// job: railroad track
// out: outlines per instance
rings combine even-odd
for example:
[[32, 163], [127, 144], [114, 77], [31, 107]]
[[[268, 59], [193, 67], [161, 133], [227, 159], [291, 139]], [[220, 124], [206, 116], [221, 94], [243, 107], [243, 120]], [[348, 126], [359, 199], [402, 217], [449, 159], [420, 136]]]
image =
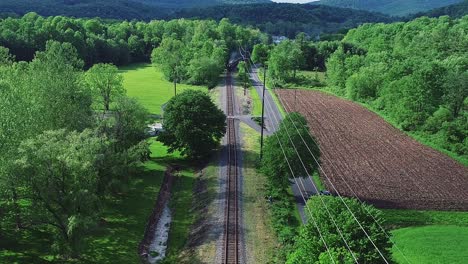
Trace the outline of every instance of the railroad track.
[[223, 261], [224, 264], [239, 264], [239, 238], [238, 231], [239, 227], [238, 206], [238, 181], [237, 174], [238, 176], [237, 157], [237, 142], [235, 126], [235, 121], [233, 117], [234, 113], [234, 91], [232, 85], [231, 74], [228, 70], [226, 81], [227, 97], [227, 110], [228, 118], [227, 122], [228, 154], [227, 178], [226, 193], [225, 221]]

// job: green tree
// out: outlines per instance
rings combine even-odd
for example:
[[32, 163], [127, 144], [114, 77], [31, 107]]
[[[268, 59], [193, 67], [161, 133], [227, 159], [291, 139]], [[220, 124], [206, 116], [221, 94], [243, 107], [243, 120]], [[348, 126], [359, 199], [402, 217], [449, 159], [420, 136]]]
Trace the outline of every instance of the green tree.
[[283, 83], [292, 79], [295, 80], [297, 71], [304, 65], [304, 59], [302, 55], [302, 52], [298, 44], [290, 40], [286, 40], [274, 47], [270, 54], [268, 62], [268, 72], [270, 77], [275, 82], [279, 84]]
[[121, 96], [125, 95], [126, 91], [123, 85], [123, 76], [119, 72], [117, 67], [111, 64], [97, 64], [88, 70], [85, 78], [86, 82], [93, 92], [97, 98], [96, 100], [101, 103], [105, 111], [109, 111], [111, 103]]
[[202, 158], [208, 155], [217, 145], [224, 134], [226, 129], [226, 117], [222, 111], [214, 104], [206, 93], [199, 91], [191, 90], [187, 90], [171, 99], [167, 104], [164, 113], [164, 119], [163, 126], [164, 130], [158, 138], [163, 144], [169, 147], [169, 151], [179, 150], [185, 155], [195, 158]]
[[182, 81], [182, 76], [184, 76], [184, 69], [185, 65], [184, 60], [184, 54], [185, 46], [183, 42], [177, 39], [172, 38], [168, 37], [163, 39], [159, 47], [155, 48], [152, 53], [151, 58], [152, 63], [156, 66], [159, 66], [168, 80], [178, 82]]
[[76, 257], [82, 248], [85, 235], [96, 222], [99, 211], [98, 200], [96, 194], [98, 174], [96, 166], [103, 148], [102, 139], [96, 137], [89, 129], [81, 133], [62, 130], [44, 132], [34, 138], [23, 141], [19, 148], [14, 170], [20, 177], [22, 185], [27, 191], [27, 197], [32, 203], [30, 210], [35, 223], [40, 223], [51, 228], [56, 236], [54, 247], [67, 256]]
[[267, 62], [269, 53], [269, 46], [265, 44], [255, 44], [252, 53], [252, 61], [255, 63], [259, 63], [263, 65]]
[[[309, 129], [306, 121], [304, 117], [298, 113], [289, 113], [281, 123], [278, 131], [273, 135], [268, 137], [265, 142], [264, 152], [264, 156], [262, 160], [262, 170], [266, 175], [270, 177], [272, 181], [277, 183], [278, 186], [289, 186], [289, 179], [293, 177], [284, 156], [285, 155], [294, 172], [301, 172], [301, 176], [308, 177], [298, 157], [298, 153], [304, 163], [307, 167], [308, 172], [311, 176], [317, 167], [317, 164], [309, 152], [309, 148], [318, 161], [320, 152], [315, 140], [309, 133]], [[304, 140], [308, 145], [304, 144]]]
[[15, 59], [13, 55], [10, 54], [9, 49], [4, 47], [0, 46], [0, 66], [5, 65], [11, 65]]
[[[307, 203], [311, 211], [307, 224], [302, 227], [296, 241], [293, 252], [289, 255], [286, 263], [291, 264], [299, 263], [303, 264], [330, 263], [355, 263], [354, 259], [341, 238], [337, 233], [335, 225], [333, 221], [325, 208], [325, 206], [333, 217], [359, 263], [382, 263], [383, 260], [375, 248], [372, 242], [378, 247], [387, 260], [391, 260], [391, 255], [390, 251], [391, 245], [390, 241], [380, 227], [383, 223], [382, 213], [371, 205], [363, 204], [356, 199], [348, 198], [342, 198], [351, 210], [349, 211], [339, 197], [325, 196], [314, 196]], [[326, 242], [334, 261], [332, 262], [326, 248], [316, 227], [313, 221], [317, 224], [323, 238]], [[356, 221], [350, 211], [354, 214], [372, 240], [369, 240]]]
[[248, 87], [250, 79], [246, 63], [244, 61], [240, 61], [238, 65], [238, 77], [244, 89], [244, 96], [246, 92], [246, 90]]

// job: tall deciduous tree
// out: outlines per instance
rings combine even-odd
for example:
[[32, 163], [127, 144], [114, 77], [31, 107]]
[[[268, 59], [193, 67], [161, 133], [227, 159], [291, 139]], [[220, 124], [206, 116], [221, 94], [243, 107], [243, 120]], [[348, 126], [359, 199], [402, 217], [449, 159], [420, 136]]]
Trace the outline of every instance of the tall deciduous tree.
[[208, 95], [201, 91], [191, 90], [187, 90], [171, 99], [166, 106], [164, 113], [164, 121], [163, 125], [164, 131], [157, 139], [169, 147], [169, 151], [179, 150], [184, 154], [194, 158], [202, 158], [207, 156], [217, 145], [224, 134], [226, 129], [226, 117], [222, 111], [213, 103]]
[[263, 64], [261, 65], [265, 65], [265, 64], [268, 59], [269, 50], [269, 46], [265, 44], [255, 44], [252, 53], [252, 58], [253, 62]]
[[119, 72], [117, 67], [111, 64], [97, 64], [87, 71], [85, 79], [88, 85], [92, 90], [97, 98], [97, 101], [101, 103], [105, 111], [109, 111], [111, 103], [115, 101], [119, 97], [123, 96], [126, 92], [123, 86], [123, 76]]
[[247, 64], [243, 61], [240, 61], [238, 65], [238, 77], [244, 89], [244, 96], [246, 91], [246, 90], [248, 87], [250, 79], [249, 78], [249, 73]]
[[21, 143], [18, 152], [18, 157], [15, 163], [15, 170], [20, 176], [21, 182], [33, 204], [30, 209], [34, 211], [32, 215], [34, 222], [41, 223], [53, 228], [57, 237], [55, 244], [61, 252], [70, 256], [77, 256], [83, 244], [84, 236], [95, 223], [97, 214], [99, 210], [96, 192], [98, 175], [97, 170], [97, 164], [103, 149], [102, 139], [94, 136], [92, 131], [86, 130], [81, 133], [58, 130], [45, 132], [32, 139], [28, 139]]
[[154, 65], [159, 66], [162, 70], [166, 78], [171, 81], [180, 82], [180, 81], [184, 75], [185, 70], [183, 67], [185, 66], [184, 57], [185, 46], [183, 42], [177, 39], [172, 38], [168, 37], [169, 38], [164, 38], [159, 47], [154, 49], [151, 56], [151, 60]]
[[[309, 134], [309, 129], [306, 121], [304, 117], [298, 113], [289, 113], [281, 123], [278, 131], [273, 135], [266, 139], [265, 144], [264, 156], [262, 160], [262, 169], [265, 174], [272, 178], [272, 180], [282, 186], [289, 186], [289, 178], [293, 177], [290, 172], [289, 165], [297, 172], [301, 172], [301, 175], [306, 176], [307, 175], [297, 155], [297, 152], [305, 164], [310, 164], [306, 171], [311, 175], [318, 166], [303, 141], [306, 142], [316, 159], [319, 160], [320, 152], [315, 140]], [[290, 163], [286, 162], [284, 154]]]

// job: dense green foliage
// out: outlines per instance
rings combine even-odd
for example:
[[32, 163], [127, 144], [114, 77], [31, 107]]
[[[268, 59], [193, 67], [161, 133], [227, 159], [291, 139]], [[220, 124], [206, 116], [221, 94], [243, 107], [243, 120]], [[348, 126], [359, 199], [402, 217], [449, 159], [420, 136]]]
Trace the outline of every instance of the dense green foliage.
[[393, 120], [406, 131], [412, 131], [428, 139], [439, 147], [453, 152], [466, 158], [468, 154], [468, 105], [466, 84], [468, 83], [468, 65], [466, 56], [468, 15], [458, 20], [445, 17], [436, 19], [422, 18], [406, 23], [365, 25], [350, 31], [343, 41], [352, 44], [365, 53], [349, 51], [340, 48], [332, 55], [327, 64], [328, 81], [332, 91], [340, 95], [345, 95], [354, 100], [367, 103]]
[[[96, 113], [92, 106], [98, 101], [84, 81], [83, 61], [79, 59], [76, 49], [70, 44], [48, 41], [45, 51], [37, 52], [32, 62], [13, 62], [4, 48], [0, 49], [2, 54], [0, 69], [0, 147], [0, 186], [2, 203], [0, 203], [0, 229], [12, 230], [16, 227], [18, 237], [32, 230], [53, 234], [55, 238], [51, 252], [58, 253], [64, 258], [77, 257], [83, 245], [83, 239], [96, 224], [101, 211], [99, 204], [107, 196], [126, 189], [130, 178], [136, 171], [138, 164], [148, 155], [147, 144], [143, 141], [146, 123], [147, 113], [138, 103], [122, 96], [115, 103], [115, 110], [105, 116]], [[94, 72], [98, 79], [106, 79], [107, 72]]]
[[[341, 232], [345, 238], [358, 263], [383, 263], [384, 261], [372, 243], [373, 242], [382, 253], [387, 260], [391, 260], [390, 255], [390, 243], [386, 235], [379, 227], [383, 222], [382, 213], [372, 206], [361, 204], [357, 199], [343, 198], [343, 202], [339, 197], [323, 196], [314, 196], [307, 203], [311, 213], [308, 217], [308, 221], [306, 225], [302, 227], [298, 236], [295, 241], [294, 251], [289, 255], [286, 263], [291, 264], [295, 263], [299, 264], [332, 263], [347, 263], [351, 264], [356, 262], [342, 238], [338, 234], [335, 223], [340, 227]], [[334, 261], [331, 260], [326, 247], [321, 239], [321, 235], [326, 242]], [[372, 240], [367, 237], [354, 217], [355, 216]], [[347, 204], [348, 208], [343, 204]], [[333, 215], [333, 219], [329, 216]], [[315, 224], [318, 226], [319, 232]]]
[[[268, 64], [268, 77], [270, 84], [276, 87], [285, 87], [288, 83], [292, 83], [300, 85], [304, 85], [323, 86], [317, 78], [312, 80], [303, 76], [300, 76], [296, 73], [300, 70], [315, 71], [326, 71], [326, 62], [333, 53], [340, 47], [347, 52], [363, 53], [352, 45], [346, 43], [342, 43], [338, 41], [329, 41], [313, 42], [308, 40], [304, 33], [299, 33], [294, 41], [288, 40], [270, 48], [267, 64]], [[254, 56], [257, 46], [254, 46]]]
[[382, 14], [368, 12], [364, 11], [333, 7], [316, 5], [307, 5], [279, 3], [272, 3], [268, 4], [238, 5], [229, 5], [204, 8], [182, 10], [171, 16], [177, 18], [186, 18], [209, 19], [221, 20], [223, 18], [228, 18], [235, 23], [254, 26], [269, 34], [276, 35], [283, 35], [292, 38], [299, 32], [305, 32], [313, 36], [318, 36], [324, 33], [336, 32], [344, 28], [353, 28], [363, 23], [378, 22], [391, 22], [392, 18]]
[[170, 153], [178, 149], [183, 154], [195, 159], [203, 158], [210, 154], [212, 150], [216, 147], [226, 131], [226, 115], [214, 104], [209, 96], [205, 92], [193, 90], [188, 90], [175, 96], [168, 102], [164, 110], [164, 119], [163, 126], [164, 130], [157, 139], [169, 147]]
[[85, 79], [91, 90], [94, 94], [99, 100], [98, 101], [102, 104], [104, 111], [109, 111], [111, 103], [115, 101], [119, 97], [125, 95], [125, 91], [123, 87], [123, 78], [118, 72], [117, 67], [111, 64], [96, 64], [88, 70], [86, 74]]
[[[218, 47], [223, 50], [222, 56], [217, 53], [217, 58], [227, 60], [227, 52], [238, 49], [237, 45], [243, 45], [249, 47], [265, 38], [258, 30], [249, 29], [231, 24], [227, 19], [217, 23], [210, 21], [191, 21], [187, 20], [153, 21], [148, 23], [135, 21], [109, 22], [98, 19], [77, 19], [58, 16], [45, 18], [33, 13], [29, 13], [21, 18], [7, 18], [0, 21], [0, 45], [9, 48], [11, 53], [16, 56], [16, 60], [31, 61], [36, 51], [44, 50], [46, 41], [51, 40], [70, 43], [76, 48], [81, 59], [85, 61], [85, 66], [91, 66], [97, 63], [112, 63], [116, 65], [122, 65], [137, 61], [149, 61], [153, 49], [158, 47], [167, 37], [180, 41], [185, 45], [183, 56], [187, 63], [198, 64], [203, 60], [205, 54]], [[197, 56], [201, 56], [199, 61]]]
[[463, 1], [464, 0], [428, 0], [424, 1], [418, 0], [320, 0], [320, 4], [342, 7], [373, 11], [393, 15], [398, 15], [400, 16], [418, 12], [425, 11], [432, 9], [449, 5]]
[[[306, 175], [302, 164], [298, 158], [297, 153], [293, 146], [293, 142], [296, 147], [298, 152], [304, 163], [310, 165], [308, 168], [308, 173], [312, 174], [316, 167], [315, 163], [303, 141], [304, 139], [315, 156], [319, 157], [319, 148], [309, 136], [308, 128], [304, 117], [297, 113], [290, 113], [281, 123], [278, 131], [273, 135], [266, 138], [264, 148], [264, 154], [261, 165], [261, 170], [267, 177], [267, 192], [271, 199], [272, 224], [281, 243], [285, 246], [285, 250], [278, 253], [280, 259], [285, 258], [285, 254], [289, 251], [297, 234], [296, 228], [298, 224], [294, 214], [294, 200], [290, 193], [290, 179], [294, 176], [291, 174], [290, 165], [295, 174]], [[289, 163], [285, 160], [285, 154]]]

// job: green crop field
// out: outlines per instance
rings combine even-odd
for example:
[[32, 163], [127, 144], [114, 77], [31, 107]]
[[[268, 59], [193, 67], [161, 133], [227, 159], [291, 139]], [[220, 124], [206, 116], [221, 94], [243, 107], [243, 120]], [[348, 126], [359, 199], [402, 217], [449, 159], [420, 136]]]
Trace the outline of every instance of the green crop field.
[[[124, 77], [124, 87], [126, 88], [128, 96], [135, 98], [153, 114], [161, 114], [161, 108], [174, 94], [174, 88], [173, 84], [165, 79], [161, 71], [159, 71], [150, 64], [144, 63], [137, 64], [134, 64], [120, 68], [121, 72]], [[197, 86], [182, 84], [177, 84], [177, 92], [179, 93], [187, 89], [196, 89], [207, 90], [207, 88]]]

